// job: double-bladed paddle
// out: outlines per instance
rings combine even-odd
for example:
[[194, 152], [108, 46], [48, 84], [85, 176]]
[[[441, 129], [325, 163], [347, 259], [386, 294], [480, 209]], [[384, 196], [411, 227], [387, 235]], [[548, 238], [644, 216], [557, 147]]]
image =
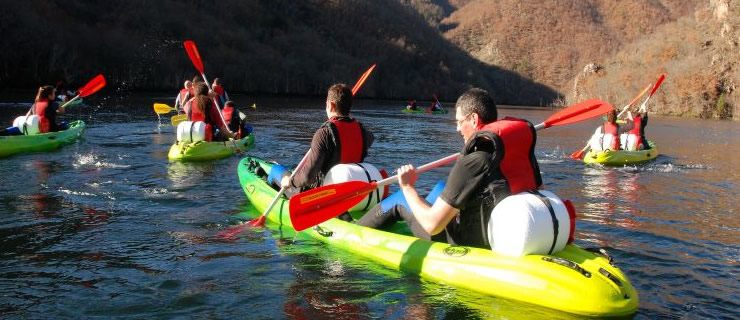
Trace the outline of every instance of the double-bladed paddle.
[[[278, 199], [283, 195], [286, 190], [282, 186], [278, 193], [264, 212], [262, 216], [247, 223], [250, 226], [264, 226], [265, 219], [271, 210], [276, 204]], [[375, 68], [377, 64], [373, 64], [358, 80], [352, 90], [352, 95], [354, 96], [362, 86]], [[302, 160], [294, 170], [290, 177], [292, 178], [299, 170], [303, 165], [307, 159], [310, 153], [310, 149], [304, 156]]]
[[[335, 217], [351, 208], [364, 199], [365, 195], [376, 189], [397, 181], [397, 175], [376, 182], [352, 181], [324, 186], [295, 195], [290, 200], [289, 208], [292, 225], [297, 232], [318, 224]], [[543, 122], [535, 126], [536, 130], [573, 123], [602, 115], [614, 109], [614, 107], [606, 102], [596, 99], [591, 99], [568, 107], [556, 113]], [[419, 167], [416, 172], [423, 172], [455, 161], [460, 153], [457, 153]]]
[[[93, 94], [101, 89], [106, 86], [106, 81], [103, 75], [99, 74], [78, 90], [78, 94], [73, 98], [64, 103], [60, 108], [64, 108], [65, 107], [72, 102], [82, 97], [86, 97]], [[32, 108], [28, 111], [27, 116], [33, 112], [33, 104]]]
[[74, 98], [69, 100], [59, 108], [64, 107], [79, 98], [89, 96], [103, 88], [106, 84], [106, 80], [102, 74], [99, 74], [91, 80], [84, 86], [78, 90], [78, 94]]
[[[286, 189], [281, 187], [281, 188], [270, 204], [259, 218], [254, 219], [244, 224], [245, 226], [260, 227], [264, 226], [265, 220], [269, 213], [284, 193], [285, 193]], [[375, 68], [377, 64], [373, 64], [358, 80], [352, 90], [352, 95], [354, 96], [362, 86]], [[238, 226], [226, 230], [220, 233], [219, 236], [226, 239], [230, 238], [244, 230], [243, 226]], [[290, 176], [292, 180], [293, 175], [301, 169], [310, 154], [310, 149], [304, 156]], [[252, 107], [256, 108], [256, 104]]]

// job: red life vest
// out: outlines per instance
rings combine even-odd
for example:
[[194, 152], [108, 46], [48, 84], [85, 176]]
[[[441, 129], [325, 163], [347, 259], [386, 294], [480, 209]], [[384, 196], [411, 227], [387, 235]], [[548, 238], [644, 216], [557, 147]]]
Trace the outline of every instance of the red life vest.
[[638, 116], [634, 116], [636, 117], [633, 117], [633, 127], [629, 132], [629, 134], [633, 134], [636, 136], [635, 141], [635, 146], [637, 150], [640, 150], [643, 142], [642, 139], [642, 117]]
[[184, 106], [185, 104], [189, 99], [189, 97], [191, 93], [189, 89], [184, 88], [180, 90], [178, 99], [181, 106]]
[[224, 107], [222, 111], [222, 114], [224, 118], [226, 126], [230, 126], [233, 114], [234, 108], [230, 106], [228, 107]]
[[49, 106], [49, 99], [44, 99], [35, 103], [34, 108], [34, 114], [39, 116], [39, 133], [46, 133], [50, 132], [51, 128], [51, 122], [54, 119], [49, 119], [47, 114], [47, 110]]
[[610, 147], [611, 150], [619, 150], [620, 148], [620, 143], [619, 128], [618, 124], [609, 122], [605, 122], [603, 128], [604, 126], [604, 133], [607, 134], [611, 134], [612, 136], [612, 140], [611, 142], [607, 142]]
[[329, 119], [328, 125], [331, 128], [340, 151], [340, 163], [358, 163], [363, 161], [364, 143], [363, 136], [360, 124], [354, 119], [347, 117], [333, 117]]
[[500, 163], [499, 167], [502, 174], [509, 184], [510, 190], [510, 194], [516, 194], [525, 191], [536, 190], [541, 183], [541, 179], [534, 155], [534, 149], [536, 142], [536, 135], [534, 127], [527, 121], [510, 117], [505, 118], [486, 125], [478, 130], [490, 132], [498, 136], [503, 142], [499, 148], [503, 147], [504, 150], [496, 150], [496, 153], [503, 153], [503, 158]]
[[213, 103], [209, 103], [206, 107], [205, 112], [201, 112], [193, 105], [194, 99], [190, 99], [187, 103], [188, 107], [185, 109], [189, 111], [188, 115], [189, 121], [195, 122], [200, 121], [205, 122], [206, 126], [205, 135], [205, 141], [212, 141], [213, 135], [213, 126], [211, 123], [208, 110], [209, 107], [213, 107]]
[[490, 153], [493, 162], [480, 185], [476, 187], [475, 195], [468, 199], [457, 218], [452, 220], [446, 227], [449, 242], [450, 238], [454, 243], [486, 248], [492, 247], [488, 242], [487, 229], [492, 210], [498, 203], [510, 195], [531, 191], [536, 191], [542, 182], [538, 164], [534, 154], [534, 148], [536, 144], [536, 132], [533, 125], [525, 120], [508, 117], [480, 127], [478, 132], [467, 141], [461, 153], [463, 157], [474, 152], [481, 151]]

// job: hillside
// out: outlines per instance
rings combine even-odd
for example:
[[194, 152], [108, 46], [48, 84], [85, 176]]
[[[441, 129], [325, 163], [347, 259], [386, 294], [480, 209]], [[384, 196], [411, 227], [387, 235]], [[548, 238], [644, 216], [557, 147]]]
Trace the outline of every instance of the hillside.
[[624, 47], [614, 55], [599, 65], [598, 71], [582, 75], [576, 92], [569, 92], [569, 99], [574, 100], [595, 96], [626, 104], [641, 88], [653, 81], [661, 73], [667, 73], [666, 80], [660, 89], [665, 94], [656, 94], [650, 104], [651, 112], [670, 115], [721, 119], [730, 118], [739, 119], [737, 88], [740, 83], [740, 47], [740, 1], [712, 0], [698, 8], [695, 14], [661, 26], [652, 34], [641, 40]]
[[451, 101], [473, 84], [491, 90], [499, 103], [537, 105], [557, 98], [558, 92], [503, 68], [478, 61], [450, 43], [417, 10], [397, 0], [360, 1], [356, 0], [320, 1], [267, 0], [255, 1], [224, 0], [218, 1], [147, 1], [141, 0], [90, 2], [51, 0], [31, 0], [4, 7], [0, 15], [0, 30], [6, 31], [0, 49], [0, 84], [4, 88], [30, 88], [63, 80], [77, 86], [99, 72], [105, 74], [109, 81], [107, 92], [137, 90], [177, 90], [183, 80], [194, 77], [195, 72], [182, 47], [182, 42], [188, 38], [196, 41], [204, 59], [207, 77], [220, 77], [231, 92], [256, 92], [280, 94], [323, 95], [330, 84], [338, 81], [352, 83], [374, 61], [378, 67], [361, 92], [360, 96], [405, 99], [430, 99], [434, 92]]
[[[466, 2], [441, 22], [440, 30], [445, 30], [445, 37], [484, 63], [514, 71], [526, 77], [555, 89], [564, 94], [572, 89], [571, 80], [587, 63], [604, 60], [619, 48], [654, 32], [657, 27], [693, 12], [696, 1], [668, 0], [657, 1], [629, 0], [475, 0]], [[439, 4], [450, 2], [439, 0]]]

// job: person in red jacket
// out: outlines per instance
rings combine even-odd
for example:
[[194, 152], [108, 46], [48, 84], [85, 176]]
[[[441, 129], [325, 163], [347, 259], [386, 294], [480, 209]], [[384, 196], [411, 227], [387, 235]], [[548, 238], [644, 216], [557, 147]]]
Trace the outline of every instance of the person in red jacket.
[[219, 131], [219, 138], [222, 140], [227, 140], [230, 138], [237, 138], [236, 134], [232, 133], [229, 129], [227, 125], [223, 120], [220, 111], [214, 103], [212, 98], [209, 94], [207, 85], [203, 82], [198, 82], [193, 85], [196, 95], [186, 103], [185, 108], [188, 121], [203, 121], [206, 125], [206, 141], [213, 141], [215, 130], [217, 127]]
[[292, 188], [299, 188], [308, 189], [320, 186], [324, 175], [334, 166], [338, 164], [363, 162], [374, 139], [373, 134], [362, 126], [360, 122], [350, 116], [352, 104], [352, 92], [346, 84], [334, 84], [329, 88], [326, 101], [325, 108], [328, 120], [316, 131], [311, 142], [310, 153], [305, 163], [295, 174], [292, 179], [287, 175], [282, 177], [281, 186], [287, 188], [286, 194], [293, 195]]
[[188, 80], [187, 79], [184, 83], [184, 87], [179, 92], [176, 98], [175, 103], [175, 107], [179, 110], [184, 110], [185, 105], [190, 99], [193, 96], [192, 91], [192, 82]]
[[473, 88], [461, 95], [456, 103], [457, 131], [461, 134], [465, 144], [462, 151], [450, 173], [443, 191], [433, 204], [427, 203], [419, 194], [415, 188], [417, 177], [416, 169], [411, 164], [400, 167], [397, 172], [401, 190], [408, 203], [410, 210], [402, 205], [395, 205], [385, 212], [380, 204], [372, 208], [355, 223], [367, 227], [378, 228], [403, 219], [414, 235], [422, 239], [490, 249], [487, 225], [493, 208], [507, 196], [524, 192], [536, 193], [542, 186], [542, 180], [534, 149], [536, 141], [536, 132], [533, 125], [525, 120], [508, 117], [497, 121], [497, 105], [485, 90]]
[[56, 117], [57, 113], [65, 113], [65, 108], [60, 106], [55, 100], [55, 88], [52, 86], [44, 86], [39, 88], [32, 109], [32, 113], [39, 116], [39, 132], [42, 133], [54, 132], [66, 129], [62, 126], [59, 126], [56, 121]]
[[214, 93], [216, 96], [217, 101], [220, 108], [223, 108], [226, 102], [230, 100], [228, 94], [225, 90], [223, 86], [222, 86], [219, 78], [215, 78], [212, 84], [212, 89]]

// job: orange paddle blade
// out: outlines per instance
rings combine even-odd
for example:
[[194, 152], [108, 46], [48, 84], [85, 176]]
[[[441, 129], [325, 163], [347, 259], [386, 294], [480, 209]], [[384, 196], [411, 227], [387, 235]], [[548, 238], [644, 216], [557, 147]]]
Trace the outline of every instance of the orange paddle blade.
[[188, 40], [184, 42], [184, 46], [189, 57], [195, 67], [201, 74], [204, 73], [204, 68], [202, 60], [198, 50], [193, 40]]
[[377, 64], [373, 64], [360, 78], [353, 88], [352, 89], [352, 95], [354, 96], [364, 83], [375, 68]]
[[376, 189], [378, 185], [374, 182], [351, 181], [347, 182], [324, 186], [304, 192], [294, 196], [290, 200], [289, 207], [291, 222], [295, 231], [300, 231], [318, 224], [334, 217], [348, 210], [361, 201], [369, 193]]
[[648, 85], [628, 104], [628, 107], [630, 107], [634, 105], [650, 88], [653, 85]]
[[86, 84], [86, 85], [79, 89], [79, 94], [77, 94], [81, 97], [86, 97], [102, 89], [106, 85], [106, 81], [102, 74], [99, 74]]

